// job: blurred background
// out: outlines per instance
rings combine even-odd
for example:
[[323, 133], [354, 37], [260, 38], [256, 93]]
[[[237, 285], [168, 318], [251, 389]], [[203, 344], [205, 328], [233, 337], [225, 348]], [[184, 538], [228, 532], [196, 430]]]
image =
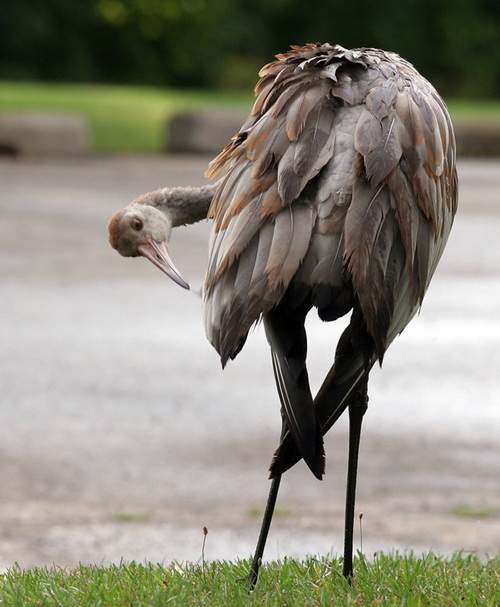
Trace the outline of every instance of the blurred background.
[[[327, 40], [347, 47], [373, 46], [395, 51], [412, 62], [445, 96], [456, 126], [459, 150], [460, 208], [450, 241], [420, 314], [389, 350], [382, 370], [374, 369], [361, 452], [358, 513], [363, 513], [363, 551], [369, 554], [379, 550], [461, 550], [493, 554], [500, 549], [500, 378], [500, 199], [500, 4], [494, 0], [357, 1], [231, 0], [3, 0], [0, 16], [0, 428], [0, 566], [143, 560], [200, 559], [204, 525], [208, 527], [206, 558], [246, 557], [252, 553], [268, 487], [266, 470], [279, 435], [280, 415], [263, 329], [253, 332], [241, 356], [222, 373], [217, 357], [204, 338], [199, 299], [177, 288], [145, 260], [123, 260], [107, 245], [106, 224], [110, 214], [141, 193], [161, 186], [202, 184], [207, 161], [237, 129], [249, 108], [258, 68], [292, 43]], [[346, 425], [342, 420], [327, 437], [327, 480], [318, 484], [301, 463], [287, 474], [268, 545], [267, 557], [341, 551], [346, 460]], [[173, 256], [194, 285], [202, 283], [209, 226], [204, 223], [175, 231], [172, 243]], [[324, 325], [310, 314], [310, 378], [316, 391], [331, 363], [336, 341], [346, 322]]]

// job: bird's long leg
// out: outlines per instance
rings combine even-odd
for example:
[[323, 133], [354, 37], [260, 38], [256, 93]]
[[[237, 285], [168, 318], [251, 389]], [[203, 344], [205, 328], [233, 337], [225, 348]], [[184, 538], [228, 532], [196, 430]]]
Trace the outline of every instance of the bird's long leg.
[[[348, 473], [347, 484], [345, 522], [344, 558], [343, 573], [346, 578], [351, 578], [353, 573], [353, 534], [355, 501], [358, 459], [362, 419], [367, 409], [367, 391], [368, 373], [365, 372], [354, 391], [346, 397], [348, 403], [350, 424], [349, 437]], [[254, 588], [257, 581], [259, 569], [277, 498], [280, 483], [282, 474], [273, 477], [259, 537], [248, 580], [250, 591]], [[326, 380], [316, 399], [319, 406], [324, 395], [328, 391], [328, 383]], [[344, 410], [345, 407], [339, 404], [338, 409], [331, 416], [330, 423], [334, 423]], [[286, 423], [283, 419], [282, 441], [287, 434]], [[328, 380], [332, 382], [329, 375]]]
[[253, 590], [257, 581], [259, 571], [269, 530], [277, 498], [281, 479], [281, 474], [272, 480], [265, 511], [257, 544], [248, 578], [248, 584], [249, 590]]
[[[274, 376], [281, 404], [282, 423], [281, 444], [290, 427], [295, 440], [299, 442], [299, 447], [312, 471], [320, 478], [324, 469], [324, 456], [321, 430], [315, 417], [306, 366], [307, 342], [304, 324], [305, 317], [310, 306], [306, 303], [303, 307], [290, 309], [283, 303], [265, 316], [264, 321], [268, 341], [271, 347]], [[257, 546], [248, 580], [250, 588], [253, 588], [257, 580], [258, 572], [273, 514], [282, 475], [275, 475], [273, 478]]]
[[357, 474], [359, 449], [362, 420], [367, 408], [367, 382], [363, 381], [357, 390], [349, 404], [349, 446], [348, 465], [346, 497], [345, 520], [343, 574], [347, 579], [351, 579], [353, 574], [353, 533]]
[[[267, 539], [277, 499], [281, 478], [281, 474], [272, 479], [258, 539], [252, 562], [251, 569], [248, 578], [248, 586], [249, 590], [253, 590], [257, 581], [260, 567], [262, 560]], [[280, 444], [287, 432], [286, 418], [282, 409], [282, 424]], [[274, 359], [273, 364], [274, 367]]]
[[[317, 412], [322, 432], [326, 433], [347, 407], [354, 410], [351, 426], [350, 454], [349, 461], [350, 479], [355, 482], [348, 499], [348, 508], [354, 512], [354, 499], [361, 420], [367, 406], [367, 387], [369, 371], [374, 361], [370, 340], [366, 337], [363, 326], [358, 326], [359, 316], [355, 314], [340, 340], [336, 351], [335, 362], [327, 376], [314, 401], [314, 407]], [[271, 465], [271, 476], [273, 480], [249, 579], [250, 588], [254, 587], [257, 579], [259, 567], [272, 518], [282, 473], [301, 459], [300, 453], [288, 429], [286, 415], [282, 408], [283, 423], [280, 445]], [[350, 528], [351, 564], [350, 569], [352, 573], [352, 539], [353, 513]], [[273, 356], [273, 367], [276, 363]], [[353, 484], [348, 482], [349, 487]], [[303, 353], [305, 359], [305, 348]]]

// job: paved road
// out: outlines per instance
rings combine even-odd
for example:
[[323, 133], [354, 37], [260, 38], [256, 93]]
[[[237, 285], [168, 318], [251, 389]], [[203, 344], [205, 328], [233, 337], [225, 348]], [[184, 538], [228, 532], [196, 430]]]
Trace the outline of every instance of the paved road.
[[[259, 512], [267, 492], [266, 469], [279, 432], [279, 412], [265, 339], [260, 329], [253, 333], [240, 357], [222, 373], [216, 356], [203, 337], [199, 299], [177, 288], [144, 260], [123, 260], [107, 246], [105, 225], [110, 213], [144, 191], [165, 185], [201, 183], [205, 160], [180, 157], [92, 159], [53, 163], [0, 161], [0, 383], [0, 566], [112, 561], [126, 559], [199, 559], [203, 524], [210, 529], [206, 552], [209, 559], [250, 555], [257, 532]], [[368, 553], [379, 549], [402, 548], [496, 552], [500, 549], [500, 400], [500, 199], [500, 162], [461, 162], [461, 208], [449, 245], [420, 315], [390, 349], [382, 372], [374, 370], [361, 453], [359, 511], [363, 512], [363, 548]], [[327, 438], [327, 481], [318, 484], [301, 463], [286, 476], [267, 556], [341, 550], [346, 440], [346, 424], [340, 424]], [[175, 232], [171, 248], [177, 262], [194, 284], [202, 281], [208, 226], [202, 224]], [[330, 363], [341, 327], [324, 325], [311, 315], [309, 322], [311, 379], [316, 389]]]

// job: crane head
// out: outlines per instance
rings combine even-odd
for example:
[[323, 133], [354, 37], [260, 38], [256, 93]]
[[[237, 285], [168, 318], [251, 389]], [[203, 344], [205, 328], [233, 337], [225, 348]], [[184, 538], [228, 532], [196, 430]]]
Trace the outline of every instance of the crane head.
[[132, 257], [143, 256], [149, 260], [179, 285], [188, 290], [189, 286], [175, 266], [168, 252], [167, 243], [170, 235], [171, 225], [167, 218], [157, 209], [149, 205], [138, 203], [133, 203], [118, 211], [111, 217], [108, 226], [109, 241], [112, 247], [125, 257]]

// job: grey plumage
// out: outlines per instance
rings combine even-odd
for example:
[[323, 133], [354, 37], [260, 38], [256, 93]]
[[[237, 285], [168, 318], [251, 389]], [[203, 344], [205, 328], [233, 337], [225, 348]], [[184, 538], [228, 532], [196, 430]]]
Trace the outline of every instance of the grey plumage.
[[214, 195], [219, 188], [218, 183], [197, 187], [183, 187], [165, 188], [146, 193], [134, 200], [134, 204], [145, 205], [149, 205], [166, 212], [173, 227], [189, 224], [206, 218], [209, 208], [212, 204]]
[[[372, 49], [347, 50], [339, 46], [310, 44], [292, 49], [261, 69], [254, 107], [243, 127], [210, 166], [207, 175], [220, 178], [209, 213], [214, 222], [205, 288], [205, 324], [208, 338], [221, 355], [223, 365], [238, 353], [252, 324], [278, 306], [316, 305], [321, 318], [333, 319], [352, 309], [359, 311], [356, 322], [366, 327], [366, 340], [372, 342], [374, 355], [381, 362], [389, 343], [401, 332], [419, 308], [447, 239], [457, 207], [457, 183], [454, 133], [446, 107], [434, 88], [408, 62], [393, 53]], [[284, 377], [272, 343], [277, 379]]]

